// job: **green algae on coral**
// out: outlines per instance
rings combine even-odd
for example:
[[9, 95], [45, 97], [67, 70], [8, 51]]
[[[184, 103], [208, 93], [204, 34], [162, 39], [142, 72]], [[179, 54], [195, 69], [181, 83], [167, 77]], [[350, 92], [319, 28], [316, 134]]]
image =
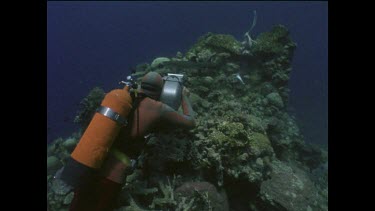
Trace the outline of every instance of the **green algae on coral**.
[[258, 157], [264, 155], [272, 155], [273, 153], [273, 149], [271, 145], [271, 143], [266, 135], [259, 133], [253, 133], [249, 135], [249, 139], [251, 151], [253, 155]]
[[199, 38], [199, 39], [196, 44], [193, 45], [191, 49], [186, 53], [191, 56], [188, 57], [189, 60], [195, 60], [193, 56], [203, 51], [207, 51], [221, 53], [228, 53], [232, 55], [240, 55], [241, 53], [241, 49], [242, 49], [241, 45], [233, 36], [229, 35], [219, 34], [208, 33]]
[[292, 42], [289, 36], [289, 32], [287, 28], [285, 26], [281, 25], [277, 25], [269, 32], [265, 32], [259, 35], [256, 40], [256, 44], [253, 47], [252, 51], [256, 54], [260, 54], [263, 56], [270, 56], [281, 55], [285, 50], [289, 50], [289, 48], [295, 48], [296, 44]]

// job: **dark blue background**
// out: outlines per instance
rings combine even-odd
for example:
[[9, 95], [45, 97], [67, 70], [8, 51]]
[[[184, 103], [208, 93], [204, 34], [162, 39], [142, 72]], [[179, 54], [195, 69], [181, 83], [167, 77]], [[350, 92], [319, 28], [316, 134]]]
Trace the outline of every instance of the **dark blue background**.
[[298, 46], [295, 52], [290, 83], [291, 94], [290, 102], [295, 111], [299, 125], [307, 141], [327, 145], [328, 108], [328, 6], [327, 2], [47, 2], [47, 101], [47, 142], [59, 137], [67, 137], [78, 127], [72, 122], [77, 111], [79, 102], [94, 86], [101, 86], [106, 92], [116, 87], [117, 83], [129, 73], [129, 67], [145, 62], [151, 63], [153, 58], [163, 56], [175, 56], [177, 51], [184, 53], [195, 43], [198, 37], [208, 32], [231, 34], [241, 41], [243, 35], [251, 26], [253, 15], [253, 10], [257, 10], [258, 18], [257, 24], [252, 33], [254, 38], [262, 32], [268, 31], [276, 24], [282, 24], [290, 29], [291, 36]]

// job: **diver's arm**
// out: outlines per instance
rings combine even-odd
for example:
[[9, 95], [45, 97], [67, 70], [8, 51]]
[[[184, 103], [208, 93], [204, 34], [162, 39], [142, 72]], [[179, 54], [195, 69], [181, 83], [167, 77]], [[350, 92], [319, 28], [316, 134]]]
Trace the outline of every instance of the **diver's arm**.
[[190, 102], [188, 96], [187, 97], [184, 93], [182, 97], [182, 102], [181, 104], [183, 112], [184, 115], [189, 116], [194, 119], [194, 112], [193, 110]]
[[195, 126], [194, 112], [189, 101], [188, 97], [183, 92], [182, 103], [183, 114], [178, 113], [178, 112], [169, 106], [165, 104], [162, 105], [161, 119], [164, 120], [173, 125], [180, 126], [185, 128], [190, 129], [194, 128]]

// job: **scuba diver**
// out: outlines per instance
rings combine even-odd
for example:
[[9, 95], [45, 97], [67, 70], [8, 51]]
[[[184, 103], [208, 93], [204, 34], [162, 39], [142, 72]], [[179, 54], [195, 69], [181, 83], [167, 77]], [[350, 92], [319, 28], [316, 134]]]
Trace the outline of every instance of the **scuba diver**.
[[159, 101], [163, 89], [164, 81], [160, 74], [153, 72], [149, 72], [142, 78], [140, 87], [133, 96], [133, 108], [129, 114], [128, 118], [129, 124], [121, 129], [99, 171], [94, 180], [87, 185], [79, 187], [74, 190], [74, 197], [70, 206], [70, 211], [111, 211], [115, 209], [116, 201], [129, 170], [133, 167], [137, 158], [146, 145], [146, 141], [145, 136], [156, 130], [159, 125], [168, 126], [175, 126], [180, 128], [191, 129], [195, 127], [194, 112], [188, 98], [190, 94], [187, 88], [183, 86], [181, 103], [183, 114], [179, 113], [174, 109], [166, 104]]

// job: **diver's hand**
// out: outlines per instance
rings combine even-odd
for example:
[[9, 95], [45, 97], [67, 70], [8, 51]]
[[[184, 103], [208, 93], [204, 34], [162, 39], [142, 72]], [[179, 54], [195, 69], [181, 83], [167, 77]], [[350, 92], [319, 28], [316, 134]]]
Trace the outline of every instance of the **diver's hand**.
[[188, 97], [189, 95], [190, 97], [190, 92], [184, 85], [183, 89], [182, 94]]

